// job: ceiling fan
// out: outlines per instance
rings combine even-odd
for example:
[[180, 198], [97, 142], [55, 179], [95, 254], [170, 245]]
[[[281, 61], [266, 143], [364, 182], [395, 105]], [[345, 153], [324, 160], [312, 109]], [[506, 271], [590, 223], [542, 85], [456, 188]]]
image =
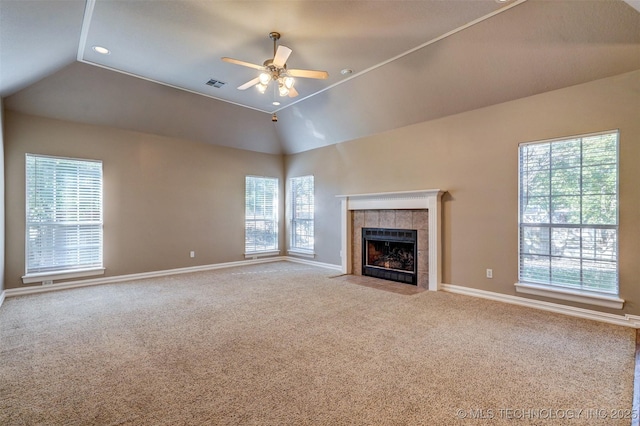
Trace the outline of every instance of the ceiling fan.
[[286, 62], [292, 52], [290, 48], [282, 45], [278, 46], [276, 42], [281, 38], [279, 32], [271, 32], [268, 37], [273, 40], [274, 52], [273, 58], [265, 60], [263, 65], [259, 65], [227, 57], [221, 57], [223, 61], [263, 71], [259, 76], [238, 87], [239, 90], [245, 90], [255, 85], [261, 93], [265, 93], [269, 83], [273, 81], [277, 83], [280, 96], [297, 97], [298, 93], [294, 87], [295, 82], [294, 77], [321, 79], [325, 79], [329, 77], [327, 71], [295, 69], [287, 69]]

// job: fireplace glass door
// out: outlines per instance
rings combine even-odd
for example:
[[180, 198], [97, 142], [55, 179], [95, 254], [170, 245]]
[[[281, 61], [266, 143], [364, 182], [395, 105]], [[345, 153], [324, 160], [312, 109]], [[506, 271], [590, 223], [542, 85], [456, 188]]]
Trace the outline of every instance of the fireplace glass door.
[[362, 228], [362, 235], [362, 274], [379, 278], [416, 285], [417, 281], [416, 257], [417, 251], [417, 230], [373, 228]]

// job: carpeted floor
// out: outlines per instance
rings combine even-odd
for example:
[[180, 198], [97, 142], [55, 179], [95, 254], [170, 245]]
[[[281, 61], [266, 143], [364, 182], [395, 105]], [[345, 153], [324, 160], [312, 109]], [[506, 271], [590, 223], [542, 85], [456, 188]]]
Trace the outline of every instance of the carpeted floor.
[[0, 309], [0, 425], [433, 425], [466, 424], [629, 424], [633, 385], [635, 330], [444, 292], [395, 293], [353, 283], [331, 271], [292, 263], [282, 262], [8, 298]]

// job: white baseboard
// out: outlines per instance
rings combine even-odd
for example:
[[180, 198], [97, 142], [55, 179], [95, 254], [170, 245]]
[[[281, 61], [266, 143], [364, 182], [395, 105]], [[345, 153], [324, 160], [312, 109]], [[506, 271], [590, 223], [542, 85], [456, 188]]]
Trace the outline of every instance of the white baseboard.
[[305, 264], [308, 265], [320, 267], [333, 270], [340, 272], [342, 267], [339, 265], [324, 263], [302, 258], [287, 256], [284, 260], [295, 263]]
[[442, 284], [440, 288], [444, 291], [459, 294], [503, 302], [542, 310], [582, 318], [635, 328], [640, 328], [640, 316], [625, 314], [613, 314], [581, 308], [516, 296], [498, 293], [466, 287], [448, 284]]
[[23, 287], [19, 288], [7, 289], [0, 294], [0, 306], [5, 297], [12, 297], [61, 290], [105, 284], [159, 277], [180, 274], [212, 270], [264, 263], [268, 263], [280, 261], [286, 261], [339, 270], [341, 266], [284, 256], [273, 256], [275, 257], [262, 258], [206, 265], [140, 273], [73, 281], [57, 283], [48, 285]]

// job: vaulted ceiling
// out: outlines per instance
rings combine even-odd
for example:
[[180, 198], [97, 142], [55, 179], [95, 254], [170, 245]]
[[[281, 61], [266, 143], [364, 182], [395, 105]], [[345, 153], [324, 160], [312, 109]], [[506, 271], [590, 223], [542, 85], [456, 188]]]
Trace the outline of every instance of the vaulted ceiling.
[[[327, 1], [117, 0], [0, 0], [0, 94], [7, 109], [60, 119], [121, 128], [268, 153], [296, 153], [474, 109], [640, 69], [640, 5], [638, 0], [451, 0]], [[236, 88], [258, 76], [259, 70], [222, 61], [225, 56], [260, 65], [274, 54], [270, 31], [282, 33], [278, 43], [292, 49], [286, 68], [324, 70], [330, 74], [327, 80], [296, 78], [297, 97], [279, 97], [272, 83], [264, 95], [252, 87], [244, 91]], [[107, 55], [96, 53], [95, 45], [110, 49]], [[225, 83], [219, 88], [205, 84], [211, 79]], [[270, 119], [274, 111], [278, 117], [276, 124]]]

